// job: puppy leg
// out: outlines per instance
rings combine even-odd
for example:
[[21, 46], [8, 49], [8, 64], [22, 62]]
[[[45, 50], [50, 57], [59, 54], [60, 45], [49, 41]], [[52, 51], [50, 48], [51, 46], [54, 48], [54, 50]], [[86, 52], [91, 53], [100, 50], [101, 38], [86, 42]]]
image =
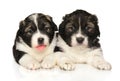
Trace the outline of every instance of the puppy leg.
[[56, 63], [56, 58], [55, 54], [51, 54], [47, 56], [43, 59], [43, 60], [41, 64], [41, 67], [46, 69], [50, 69], [54, 67], [55, 67]]
[[96, 51], [92, 51], [88, 56], [88, 58], [87, 63], [101, 70], [111, 70], [111, 66], [109, 62], [108, 64], [107, 60], [106, 62], [104, 58], [103, 59], [102, 51], [98, 50], [94, 50]]
[[61, 69], [71, 71], [69, 70], [74, 70], [75, 69], [75, 65], [74, 67], [73, 63], [69, 57], [65, 56], [65, 54], [61, 52], [56, 52], [57, 58], [56, 56], [57, 60], [57, 64]]
[[30, 55], [26, 54], [23, 56], [22, 57], [19, 61], [19, 64], [27, 68], [27, 69], [34, 70], [41, 68], [40, 67], [40, 63], [32, 57]]
[[100, 56], [95, 56], [94, 55], [93, 60], [90, 64], [95, 67], [101, 70], [111, 70], [111, 66], [110, 63], [109, 63], [106, 61]]

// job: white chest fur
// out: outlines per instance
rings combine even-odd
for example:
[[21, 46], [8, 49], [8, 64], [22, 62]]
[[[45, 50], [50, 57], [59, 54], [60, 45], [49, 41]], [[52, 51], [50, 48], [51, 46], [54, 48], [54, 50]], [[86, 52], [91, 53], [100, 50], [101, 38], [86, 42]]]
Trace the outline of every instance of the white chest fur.
[[20, 51], [22, 51], [30, 55], [34, 58], [39, 61], [43, 60], [44, 57], [49, 54], [53, 53], [54, 48], [56, 43], [54, 42], [56, 42], [56, 38], [54, 36], [54, 38], [50, 45], [45, 48], [46, 49], [40, 52], [36, 50], [35, 49], [30, 47], [23, 41], [21, 37], [18, 38], [20, 38], [20, 42], [16, 42], [16, 49]]

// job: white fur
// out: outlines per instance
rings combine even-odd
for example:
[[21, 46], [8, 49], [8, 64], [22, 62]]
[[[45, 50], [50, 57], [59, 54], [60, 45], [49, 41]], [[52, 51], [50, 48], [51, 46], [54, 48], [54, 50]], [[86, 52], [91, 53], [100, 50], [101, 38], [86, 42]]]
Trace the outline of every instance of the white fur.
[[32, 47], [34, 48], [39, 45], [38, 42], [38, 38], [43, 38], [44, 40], [44, 45], [47, 45], [48, 47], [49, 43], [49, 39], [47, 35], [43, 34], [38, 30], [37, 32], [33, 34], [31, 41], [32, 43]]
[[[80, 28], [82, 27], [80, 27], [78, 32], [77, 33], [72, 35], [71, 38], [71, 46], [86, 45], [88, 45], [88, 40], [87, 42], [88, 38], [86, 36], [82, 35], [81, 30]], [[82, 44], [79, 44], [76, 39], [77, 38], [79, 38], [80, 37], [84, 38], [84, 40]]]
[[56, 65], [57, 59], [55, 54], [53, 53], [51, 54], [50, 54], [46, 56], [41, 64], [41, 67], [46, 69], [50, 69], [54, 67]]
[[[89, 38], [79, 35], [81, 34], [75, 34], [71, 36], [71, 46], [75, 46], [82, 45], [86, 45], [87, 47], [88, 43], [87, 39]], [[78, 43], [76, 39], [78, 37], [83, 37], [84, 39], [83, 43], [81, 44]]]
[[[58, 38], [59, 40], [57, 44], [57, 46], [61, 47], [63, 49], [64, 53], [61, 55], [65, 55], [67, 57], [66, 60], [62, 67], [66, 68], [65, 67], [67, 66], [64, 66], [64, 64], [68, 63], [69, 62], [74, 64], [75, 63], [86, 63], [91, 65], [99, 69], [108, 70], [112, 69], [111, 68], [111, 65], [107, 62], [104, 60], [101, 48], [95, 49], [89, 48], [85, 45], [81, 45], [70, 47], [65, 43], [63, 39], [59, 36]], [[58, 60], [58, 65], [60, 63], [61, 64]], [[69, 59], [71, 60], [68, 60]]]
[[75, 68], [75, 67], [72, 62], [70, 58], [65, 54], [62, 52], [57, 52], [55, 53], [56, 57], [56, 60], [57, 64], [61, 69], [66, 70], [74, 70]]
[[[27, 54], [24, 55], [19, 61], [20, 64], [25, 67], [29, 69], [37, 69], [41, 67], [38, 67], [40, 63], [41, 62], [42, 62], [47, 55], [53, 54], [54, 46], [55, 48], [56, 41], [55, 34], [53, 40], [49, 46], [47, 46], [45, 50], [41, 52], [36, 51], [35, 49], [30, 47], [23, 41], [21, 37], [18, 38], [20, 38], [20, 42], [16, 42], [16, 48], [17, 50], [26, 52]], [[42, 68], [44, 68], [43, 66]], [[46, 66], [45, 67], [46, 69]]]
[[19, 61], [20, 64], [28, 69], [35, 70], [40, 68], [41, 66], [39, 62], [30, 55], [29, 54], [25, 54]]

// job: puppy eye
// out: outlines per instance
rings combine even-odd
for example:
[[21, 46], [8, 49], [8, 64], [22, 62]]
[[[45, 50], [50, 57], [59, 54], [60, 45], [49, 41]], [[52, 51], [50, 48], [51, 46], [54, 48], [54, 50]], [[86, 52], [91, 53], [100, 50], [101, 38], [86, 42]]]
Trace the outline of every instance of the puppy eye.
[[49, 27], [45, 27], [45, 31], [49, 33], [50, 31], [51, 33], [51, 28]]
[[33, 33], [32, 29], [29, 29], [26, 31], [27, 35], [31, 35]]
[[87, 27], [84, 29], [88, 30], [92, 28], [91, 27]]
[[68, 26], [66, 30], [69, 32], [70, 32], [74, 31], [74, 27], [73, 26], [69, 26], [69, 28]]
[[94, 28], [92, 27], [86, 27], [86, 30], [91, 33], [94, 33]]

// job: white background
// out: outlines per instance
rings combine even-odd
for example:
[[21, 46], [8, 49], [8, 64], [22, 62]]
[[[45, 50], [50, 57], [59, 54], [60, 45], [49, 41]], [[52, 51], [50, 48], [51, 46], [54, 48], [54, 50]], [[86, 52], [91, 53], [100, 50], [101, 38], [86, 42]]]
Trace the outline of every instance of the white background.
[[[120, 4], [119, 0], [1, 0], [0, 3], [0, 80], [7, 81], [120, 81], [120, 33], [120, 29], [119, 31], [120, 25], [120, 10], [119, 6]], [[101, 33], [100, 42], [101, 43], [104, 54], [105, 59], [111, 63], [112, 65], [112, 71], [101, 71], [97, 70], [90, 66], [84, 65], [79, 65], [77, 66], [75, 71], [65, 72], [67, 71], [62, 71], [57, 68], [50, 70], [46, 70], [30, 71], [18, 66], [14, 61], [12, 54], [12, 45], [13, 45], [16, 33], [19, 27], [19, 22], [29, 15], [37, 12], [47, 14], [53, 17], [54, 22], [58, 25], [59, 25], [62, 20], [62, 18], [65, 14], [70, 13], [76, 10], [77, 9], [81, 9], [86, 10], [91, 13], [95, 14], [98, 16], [100, 29]]]

